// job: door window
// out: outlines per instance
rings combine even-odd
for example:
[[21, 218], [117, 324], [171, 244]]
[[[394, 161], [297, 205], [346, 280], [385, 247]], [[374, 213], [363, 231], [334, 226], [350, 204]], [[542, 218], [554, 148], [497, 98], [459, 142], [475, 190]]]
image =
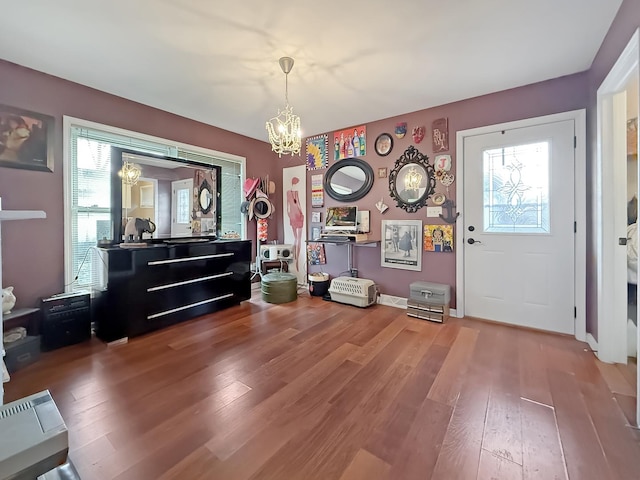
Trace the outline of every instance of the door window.
[[549, 193], [549, 141], [483, 150], [483, 196], [484, 200], [483, 211], [483, 231], [487, 233], [550, 234]]

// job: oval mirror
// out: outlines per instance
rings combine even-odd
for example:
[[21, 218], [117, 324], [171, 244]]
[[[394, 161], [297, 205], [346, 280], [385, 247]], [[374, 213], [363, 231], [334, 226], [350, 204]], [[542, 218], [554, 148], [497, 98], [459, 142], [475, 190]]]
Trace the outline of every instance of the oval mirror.
[[428, 157], [422, 154], [413, 146], [409, 146], [402, 156], [397, 160], [393, 169], [389, 175], [389, 188], [391, 197], [395, 199], [398, 207], [402, 208], [409, 212], [415, 212], [426, 204], [427, 200], [434, 193], [436, 184], [434, 167], [428, 163]]
[[324, 178], [324, 188], [327, 194], [332, 198], [339, 201], [346, 202], [354, 201], [363, 198], [370, 190], [373, 184], [373, 171], [369, 164], [358, 158], [348, 158], [333, 164], [327, 171]]
[[213, 198], [210, 185], [207, 180], [203, 180], [200, 186], [198, 197], [199, 202], [202, 213], [206, 214], [210, 212], [212, 207], [213, 202]]

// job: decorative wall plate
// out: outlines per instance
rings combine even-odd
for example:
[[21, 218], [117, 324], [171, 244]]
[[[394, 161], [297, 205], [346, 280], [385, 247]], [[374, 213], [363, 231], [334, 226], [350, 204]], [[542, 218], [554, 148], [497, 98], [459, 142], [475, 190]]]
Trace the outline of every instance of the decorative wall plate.
[[434, 204], [434, 205], [439, 206], [445, 203], [446, 197], [443, 193], [437, 193], [433, 195], [432, 200]]
[[382, 133], [376, 138], [375, 145], [375, 150], [377, 154], [381, 156], [385, 156], [389, 154], [392, 150], [393, 146], [393, 139], [391, 135], [387, 133]]

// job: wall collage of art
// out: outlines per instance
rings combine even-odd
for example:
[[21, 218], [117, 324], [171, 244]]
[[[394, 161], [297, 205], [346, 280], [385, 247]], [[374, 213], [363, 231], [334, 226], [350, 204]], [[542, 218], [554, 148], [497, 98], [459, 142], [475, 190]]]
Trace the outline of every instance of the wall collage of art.
[[[427, 221], [394, 219], [381, 221], [381, 266], [386, 267], [421, 271], [421, 251], [439, 253], [454, 252], [454, 225], [458, 217], [454, 202], [449, 196], [449, 189], [455, 181], [452, 157], [450, 153], [448, 123], [448, 118], [439, 118], [432, 122], [430, 132], [426, 126], [417, 125], [410, 128], [413, 142], [396, 162], [394, 169], [383, 167], [377, 169], [378, 180], [388, 178], [390, 195], [400, 208], [412, 213], [425, 206]], [[324, 204], [324, 174], [316, 171], [330, 168], [329, 156], [334, 163], [355, 157], [365, 157], [367, 150], [366, 126], [362, 125], [308, 138], [306, 142], [306, 166], [308, 171], [315, 171], [311, 175], [311, 198], [312, 208], [322, 208]], [[403, 139], [408, 132], [407, 122], [396, 123], [393, 133], [380, 133], [372, 143], [373, 149], [378, 156], [389, 156], [393, 150], [394, 138]], [[307, 252], [310, 265], [324, 264], [326, 260], [322, 244], [309, 243]], [[322, 230], [322, 213], [314, 210], [311, 214], [311, 240], [319, 238]], [[433, 156], [432, 162], [418, 151], [418, 146], [430, 133]], [[382, 198], [374, 205], [382, 215], [392, 211]]]

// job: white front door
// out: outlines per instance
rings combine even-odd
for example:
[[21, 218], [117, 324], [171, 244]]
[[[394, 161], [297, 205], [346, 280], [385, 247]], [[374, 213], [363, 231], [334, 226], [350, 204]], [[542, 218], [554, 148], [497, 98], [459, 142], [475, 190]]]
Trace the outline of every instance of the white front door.
[[172, 182], [172, 207], [171, 236], [176, 237], [191, 236], [191, 214], [193, 207], [193, 179], [186, 179]]
[[575, 328], [574, 272], [574, 119], [550, 123], [466, 137], [464, 141], [464, 219], [463, 223], [464, 233], [464, 315], [573, 335]]

